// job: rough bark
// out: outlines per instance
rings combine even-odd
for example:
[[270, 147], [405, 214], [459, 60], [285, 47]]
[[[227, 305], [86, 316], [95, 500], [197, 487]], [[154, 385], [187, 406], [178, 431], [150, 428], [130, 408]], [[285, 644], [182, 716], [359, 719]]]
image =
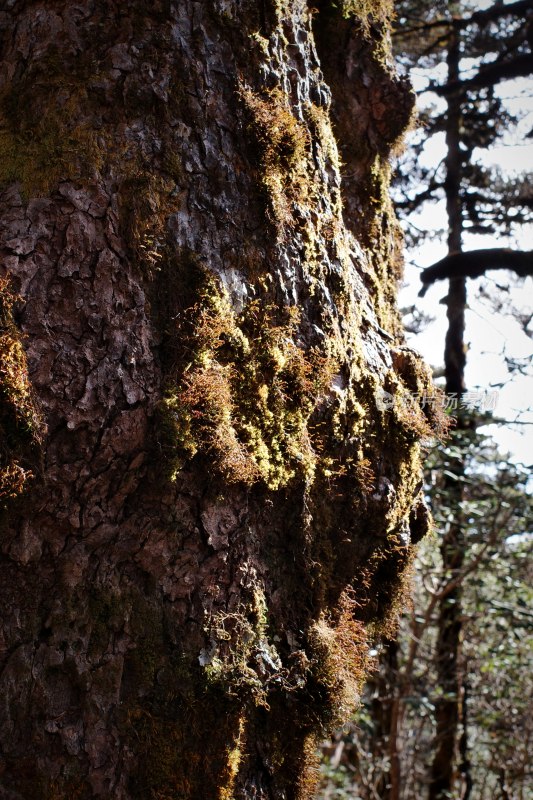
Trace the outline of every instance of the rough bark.
[[[8, 800], [39, 798], [196, 799], [309, 797], [314, 784], [313, 751], [317, 735], [352, 708], [365, 673], [367, 633], [385, 626], [401, 593], [401, 575], [411, 556], [409, 515], [419, 500], [419, 439], [439, 423], [415, 399], [430, 392], [428, 374], [415, 354], [402, 346], [394, 303], [399, 238], [388, 200], [388, 158], [410, 112], [410, 97], [387, 63], [387, 3], [374, 2], [350, 20], [324, 6], [314, 18], [304, 2], [171, 2], [26, 1], [0, 9], [0, 246], [2, 276], [0, 320], [7, 365], [0, 370], [1, 478], [0, 796]], [[330, 121], [330, 106], [354, 176], [343, 182]], [[343, 32], [336, 63], [322, 45], [335, 25]], [[349, 141], [344, 103], [348, 97], [359, 113]]]

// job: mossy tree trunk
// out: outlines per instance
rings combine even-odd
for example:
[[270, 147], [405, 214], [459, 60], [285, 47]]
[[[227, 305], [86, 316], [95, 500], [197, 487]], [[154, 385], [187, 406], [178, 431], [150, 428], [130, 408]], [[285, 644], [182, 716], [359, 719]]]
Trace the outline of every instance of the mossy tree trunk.
[[0, 494], [1, 508], [0, 795], [7, 798], [203, 798], [306, 798], [313, 793], [315, 740], [355, 704], [367, 665], [367, 639], [390, 624], [414, 543], [426, 530], [419, 492], [420, 442], [439, 422], [412, 395], [430, 392], [426, 368], [403, 344], [393, 300], [399, 271], [398, 236], [387, 193], [390, 151], [399, 141], [412, 109], [411, 95], [389, 66], [387, 39], [389, 7], [384, 0], [310, 9], [302, 2], [133, 0], [129, 3], [58, 0], [3, 5], [0, 11], [0, 247], [3, 281], [0, 285]]

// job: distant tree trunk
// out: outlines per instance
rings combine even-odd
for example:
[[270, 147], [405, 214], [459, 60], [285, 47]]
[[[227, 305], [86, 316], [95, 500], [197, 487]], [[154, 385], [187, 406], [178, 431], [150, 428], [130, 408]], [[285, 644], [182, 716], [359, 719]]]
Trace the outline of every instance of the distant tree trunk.
[[462, 715], [461, 724], [461, 732], [459, 742], [459, 749], [460, 757], [459, 770], [462, 776], [464, 783], [464, 789], [462, 795], [462, 800], [470, 800], [473, 784], [471, 765], [469, 754], [469, 734], [468, 713], [469, 685], [467, 677], [467, 665], [465, 662], [463, 671], [465, 676], [463, 681], [462, 694], [462, 706], [461, 711]]
[[[429, 790], [429, 800], [442, 800], [454, 796], [458, 759], [458, 742], [461, 717], [461, 702], [462, 682], [460, 656], [462, 633], [462, 586], [459, 580], [455, 587], [444, 596], [439, 606], [436, 654], [437, 686], [440, 691], [436, 701], [436, 722], [435, 745]], [[466, 361], [464, 336], [466, 299], [466, 277], [450, 278], [446, 302], [448, 322], [444, 352], [446, 385], [445, 389], [449, 402], [456, 403], [457, 427], [463, 425], [460, 404], [465, 389], [464, 374]], [[449, 227], [448, 253], [459, 253], [462, 249], [462, 194], [461, 190], [462, 154], [460, 145], [461, 111], [462, 98], [453, 95], [447, 100], [446, 144], [447, 148], [445, 189]], [[446, 478], [450, 507], [455, 509], [455, 517], [443, 533], [441, 548], [443, 574], [446, 581], [453, 581], [461, 571], [464, 563], [465, 544], [461, 514], [464, 466], [462, 458], [457, 457], [449, 468], [452, 475]], [[447, 53], [448, 81], [454, 81], [459, 79], [460, 45], [459, 33], [455, 31], [451, 35]]]
[[380, 660], [380, 670], [377, 676], [372, 679], [375, 686], [375, 694], [372, 705], [372, 716], [375, 723], [375, 734], [373, 738], [373, 754], [376, 759], [386, 753], [387, 757], [388, 768], [381, 776], [375, 790], [376, 796], [383, 800], [399, 800], [402, 783], [402, 773], [401, 754], [399, 749], [401, 688], [399, 684], [402, 676], [399, 669], [398, 654], [399, 647], [397, 641], [393, 639], [385, 639], [383, 643], [383, 650]]
[[[385, 627], [401, 597], [402, 574], [411, 557], [409, 515], [419, 499], [420, 439], [438, 423], [413, 397], [430, 392], [430, 376], [413, 352], [403, 348], [395, 302], [400, 240], [388, 197], [388, 156], [402, 135], [412, 107], [412, 95], [387, 64], [388, 2], [373, 2], [371, 15], [324, 2], [312, 12], [303, 1], [133, 0], [129, 3], [56, 0], [3, 4], [0, 13], [0, 252], [1, 256], [0, 363], [0, 592], [3, 614], [0, 636], [0, 795], [10, 800], [76, 798], [179, 800], [306, 798], [314, 792], [314, 743], [356, 703], [366, 668], [366, 633]], [[331, 110], [348, 179], [342, 182]]]

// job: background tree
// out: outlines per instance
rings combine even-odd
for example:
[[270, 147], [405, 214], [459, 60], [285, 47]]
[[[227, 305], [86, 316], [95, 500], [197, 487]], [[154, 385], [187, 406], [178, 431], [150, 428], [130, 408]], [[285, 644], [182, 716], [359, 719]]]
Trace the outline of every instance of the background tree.
[[[351, 725], [338, 734], [330, 748], [330, 757], [320, 798], [358, 798], [371, 800], [391, 796], [391, 753], [398, 753], [402, 779], [397, 794], [404, 800], [427, 796], [429, 788], [429, 769], [435, 744], [435, 710], [441, 696], [436, 659], [439, 622], [439, 606], [460, 579], [463, 620], [462, 653], [463, 683], [468, 698], [461, 708], [461, 736], [459, 756], [470, 787], [470, 798], [503, 797], [502, 784], [509, 797], [527, 798], [531, 779], [530, 755], [531, 723], [526, 708], [530, 694], [532, 620], [529, 611], [531, 600], [531, 542], [524, 532], [531, 530], [532, 501], [527, 470], [505, 461], [488, 438], [480, 442], [480, 433], [465, 431], [446, 447], [433, 451], [428, 464], [427, 483], [438, 532], [455, 516], [455, 498], [447, 485], [445, 472], [454, 465], [460, 451], [466, 460], [466, 473], [463, 481], [466, 549], [462, 574], [451, 579], [444, 573], [437, 532], [423, 542], [418, 552], [412, 613], [403, 615], [397, 639], [380, 645], [379, 670], [365, 693], [363, 707]], [[395, 711], [397, 724], [390, 728]]]
[[[410, 796], [410, 775], [419, 768], [423, 776], [417, 784], [412, 797], [426, 794], [433, 799], [454, 796], [471, 797], [474, 782], [468, 746], [468, 713], [471, 676], [467, 654], [462, 652], [465, 635], [479, 641], [474, 632], [465, 633], [464, 578], [470, 574], [471, 548], [468, 520], [464, 517], [466, 476], [470, 454], [459, 444], [475, 423], [461, 406], [464, 398], [469, 405], [464, 378], [466, 358], [465, 326], [466, 278], [485, 273], [485, 269], [507, 267], [522, 275], [532, 274], [531, 254], [507, 248], [464, 250], [465, 234], [509, 233], [528, 220], [531, 202], [524, 178], [508, 180], [481, 165], [478, 153], [496, 143], [511, 121], [493, 87], [507, 72], [487, 68], [491, 58], [500, 64], [520, 55], [520, 69], [531, 63], [528, 29], [532, 5], [523, 2], [472, 13], [460, 4], [398, 4], [399, 18], [396, 39], [403, 64], [435, 68], [446, 61], [446, 79], [440, 86], [433, 82], [430, 87], [447, 101], [428, 112], [423, 133], [405, 159], [408, 169], [400, 167], [401, 210], [412, 215], [407, 221], [413, 242], [425, 235], [409, 224], [417, 211], [430, 201], [446, 203], [448, 256], [422, 273], [425, 286], [437, 279], [450, 278], [446, 299], [448, 322], [444, 358], [445, 393], [452, 397], [458, 426], [448, 450], [445, 474], [447, 516], [435, 506], [441, 525], [440, 591], [434, 591], [429, 602], [415, 608], [410, 642], [386, 642], [368, 718], [373, 733], [372, 744], [360, 746], [365, 734], [359, 736], [357, 770], [366, 774], [355, 783], [366, 787], [364, 797], [397, 798]], [[423, 704], [422, 683], [413, 684], [412, 673], [424, 626], [430, 624], [434, 639], [430, 639], [431, 679], [438, 685], [430, 703]], [[429, 138], [436, 134], [445, 135], [446, 153], [439, 165], [427, 168], [419, 158]], [[429, 708], [430, 736], [405, 716], [405, 704], [414, 700], [419, 708]], [[417, 739], [417, 748], [406, 742], [407, 734]], [[412, 752], [423, 763], [416, 765], [411, 759]], [[367, 759], [370, 751], [373, 755], [371, 767]], [[487, 75], [495, 76], [491, 85]]]
[[[421, 359], [404, 346], [395, 301], [401, 242], [388, 194], [389, 161], [413, 110], [409, 86], [394, 74], [388, 50], [390, 3], [322, 3], [312, 11], [304, 2], [109, 2], [46, 3], [3, 4], [0, 13], [0, 253], [2, 258], [0, 395], [1, 545], [0, 785], [3, 796], [14, 798], [306, 798], [316, 781], [313, 762], [316, 738], [356, 702], [367, 665], [367, 635], [386, 628], [402, 595], [402, 575], [426, 526], [420, 491], [420, 439], [439, 427], [438, 413], [413, 398], [433, 391]], [[332, 117], [349, 178], [342, 181]]]

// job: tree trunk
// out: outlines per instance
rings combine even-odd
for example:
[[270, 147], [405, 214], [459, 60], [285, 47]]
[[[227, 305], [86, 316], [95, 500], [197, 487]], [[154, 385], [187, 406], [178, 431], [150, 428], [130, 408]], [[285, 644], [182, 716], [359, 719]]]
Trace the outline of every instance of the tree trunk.
[[[387, 194], [388, 158], [411, 112], [412, 97], [387, 64], [388, 2], [372, 2], [362, 15], [321, 2], [313, 12], [301, 1], [204, 0], [36, 2], [5, 3], [0, 13], [0, 175], [2, 282], [0, 297], [0, 485], [1, 515], [0, 785], [2, 798], [180, 798], [305, 798], [313, 794], [315, 739], [354, 705], [366, 670], [366, 632], [385, 627], [400, 597], [402, 572], [410, 559], [409, 513], [419, 500], [420, 437], [439, 422], [423, 412], [413, 394], [429, 394], [429, 376], [415, 354], [402, 347], [394, 301], [400, 241]], [[331, 109], [348, 178], [342, 182]]]
[[402, 787], [402, 769], [400, 739], [401, 728], [400, 707], [402, 696], [400, 684], [402, 677], [399, 669], [398, 658], [399, 647], [396, 640], [386, 638], [382, 644], [379, 673], [373, 677], [372, 682], [375, 686], [375, 692], [372, 703], [372, 718], [374, 722], [372, 741], [372, 756], [378, 763], [385, 752], [389, 758], [385, 760], [385, 768], [375, 787], [375, 796], [383, 800], [399, 800]]
[[[454, 795], [458, 762], [458, 743], [461, 720], [461, 700], [462, 684], [461, 661], [462, 625], [462, 586], [459, 580], [452, 590], [446, 593], [440, 603], [437, 627], [436, 660], [437, 684], [440, 692], [436, 702], [436, 722], [435, 743], [428, 797], [432, 800], [444, 800]], [[466, 361], [464, 336], [466, 299], [466, 277], [450, 278], [447, 299], [448, 330], [446, 334], [444, 358], [445, 362], [446, 396], [456, 403], [457, 429], [465, 426], [460, 407], [461, 398], [465, 390], [464, 375]], [[461, 99], [453, 96], [448, 99], [446, 130], [447, 157], [445, 185], [449, 228], [448, 253], [460, 253], [462, 248], [462, 197], [461, 184], [463, 159], [460, 143], [461, 117]], [[461, 572], [464, 562], [466, 542], [461, 516], [461, 504], [463, 493], [464, 460], [460, 456], [452, 459], [448, 470], [451, 475], [445, 479], [450, 505], [454, 510], [454, 518], [443, 533], [441, 547], [442, 569], [445, 582], [454, 581]], [[457, 31], [451, 35], [447, 57], [449, 82], [458, 79], [460, 62], [460, 39]]]

